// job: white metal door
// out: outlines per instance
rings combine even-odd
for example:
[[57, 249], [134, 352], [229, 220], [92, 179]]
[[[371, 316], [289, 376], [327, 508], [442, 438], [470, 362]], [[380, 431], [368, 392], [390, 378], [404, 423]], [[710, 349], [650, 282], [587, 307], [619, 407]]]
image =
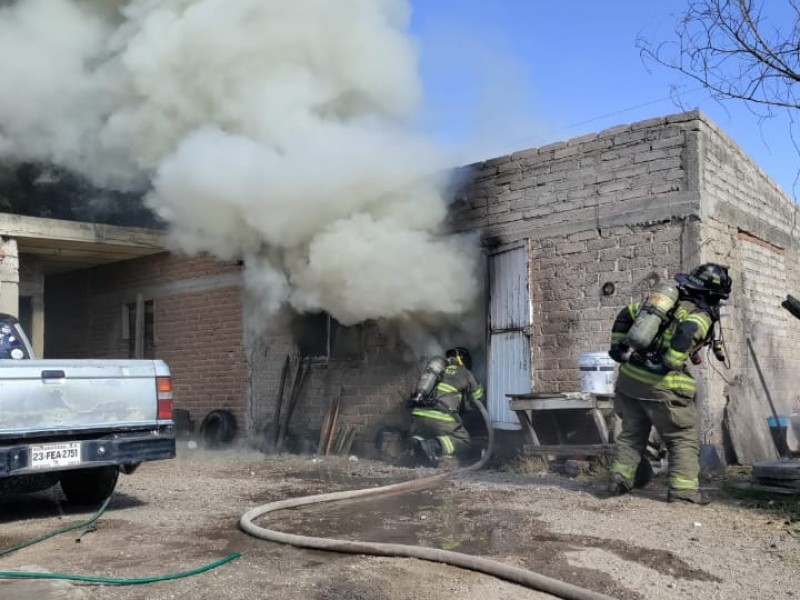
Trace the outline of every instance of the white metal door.
[[489, 256], [489, 357], [487, 402], [493, 426], [497, 429], [515, 430], [521, 428], [515, 413], [509, 409], [506, 394], [531, 392], [530, 348], [528, 334], [531, 323], [531, 304], [528, 269], [528, 249], [526, 245]]

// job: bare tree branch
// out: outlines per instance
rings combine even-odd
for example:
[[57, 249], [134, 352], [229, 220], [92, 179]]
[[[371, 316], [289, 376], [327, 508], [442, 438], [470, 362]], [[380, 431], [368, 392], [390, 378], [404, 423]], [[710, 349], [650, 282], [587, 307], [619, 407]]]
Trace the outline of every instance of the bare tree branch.
[[704, 86], [717, 99], [738, 99], [764, 108], [763, 116], [771, 116], [770, 109], [776, 107], [792, 109], [800, 108], [800, 5], [797, 0], [699, 0], [691, 2], [676, 29], [676, 41], [655, 44], [641, 37], [637, 43], [643, 58], [681, 72]]

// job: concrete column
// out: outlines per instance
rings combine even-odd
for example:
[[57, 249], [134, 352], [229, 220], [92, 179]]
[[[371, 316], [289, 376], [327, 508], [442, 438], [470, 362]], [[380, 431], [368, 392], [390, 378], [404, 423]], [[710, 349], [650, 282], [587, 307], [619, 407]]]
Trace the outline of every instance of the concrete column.
[[18, 316], [19, 312], [19, 259], [17, 242], [16, 238], [0, 237], [0, 312]]
[[33, 296], [32, 305], [33, 310], [32, 321], [32, 332], [30, 341], [33, 347], [34, 353], [37, 358], [44, 358], [44, 333], [45, 323], [44, 300], [42, 295]]

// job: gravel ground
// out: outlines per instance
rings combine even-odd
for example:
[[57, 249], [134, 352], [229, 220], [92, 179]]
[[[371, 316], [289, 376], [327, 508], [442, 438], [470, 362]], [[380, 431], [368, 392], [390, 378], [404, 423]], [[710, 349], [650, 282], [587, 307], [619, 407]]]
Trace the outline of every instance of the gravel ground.
[[[187, 578], [129, 587], [58, 581], [0, 579], [0, 597], [4, 600], [159, 600], [163, 599], [380, 600], [476, 600], [539, 599], [552, 597], [480, 573], [414, 559], [341, 554], [300, 549], [256, 539], [238, 529], [238, 518], [247, 510], [273, 500], [319, 493], [378, 486], [433, 474], [432, 470], [410, 470], [372, 461], [330, 457], [321, 459], [293, 456], [269, 457], [255, 453], [190, 451], [182, 448], [177, 459], [145, 464], [131, 476], [122, 476], [114, 497], [94, 529], [77, 541], [74, 531], [0, 557], [0, 570], [28, 570], [124, 578], [157, 576], [194, 569], [238, 551], [243, 556], [223, 566]], [[423, 545], [493, 558], [620, 599], [778, 599], [800, 597], [800, 528], [771, 514], [750, 509], [723, 498], [708, 507], [665, 503], [663, 484], [657, 480], [646, 490], [625, 497], [604, 498], [602, 481], [585, 476], [573, 479], [550, 474], [495, 469], [463, 474], [428, 491], [285, 511], [264, 518], [259, 524], [284, 531], [326, 537]], [[89, 518], [93, 512], [69, 509], [57, 488], [34, 495], [0, 498], [0, 549]]]

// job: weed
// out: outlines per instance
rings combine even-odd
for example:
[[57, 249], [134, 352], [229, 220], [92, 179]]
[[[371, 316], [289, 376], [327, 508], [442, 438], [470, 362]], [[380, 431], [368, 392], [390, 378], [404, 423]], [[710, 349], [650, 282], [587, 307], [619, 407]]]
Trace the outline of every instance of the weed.
[[536, 474], [546, 472], [549, 470], [549, 464], [547, 459], [542, 457], [535, 457], [519, 456], [507, 464], [507, 470], [513, 473], [522, 474]]
[[800, 532], [800, 495], [783, 495], [773, 494], [759, 490], [745, 489], [733, 486], [730, 482], [721, 488], [727, 497], [740, 502], [743, 506], [767, 512], [786, 521], [792, 531]]

